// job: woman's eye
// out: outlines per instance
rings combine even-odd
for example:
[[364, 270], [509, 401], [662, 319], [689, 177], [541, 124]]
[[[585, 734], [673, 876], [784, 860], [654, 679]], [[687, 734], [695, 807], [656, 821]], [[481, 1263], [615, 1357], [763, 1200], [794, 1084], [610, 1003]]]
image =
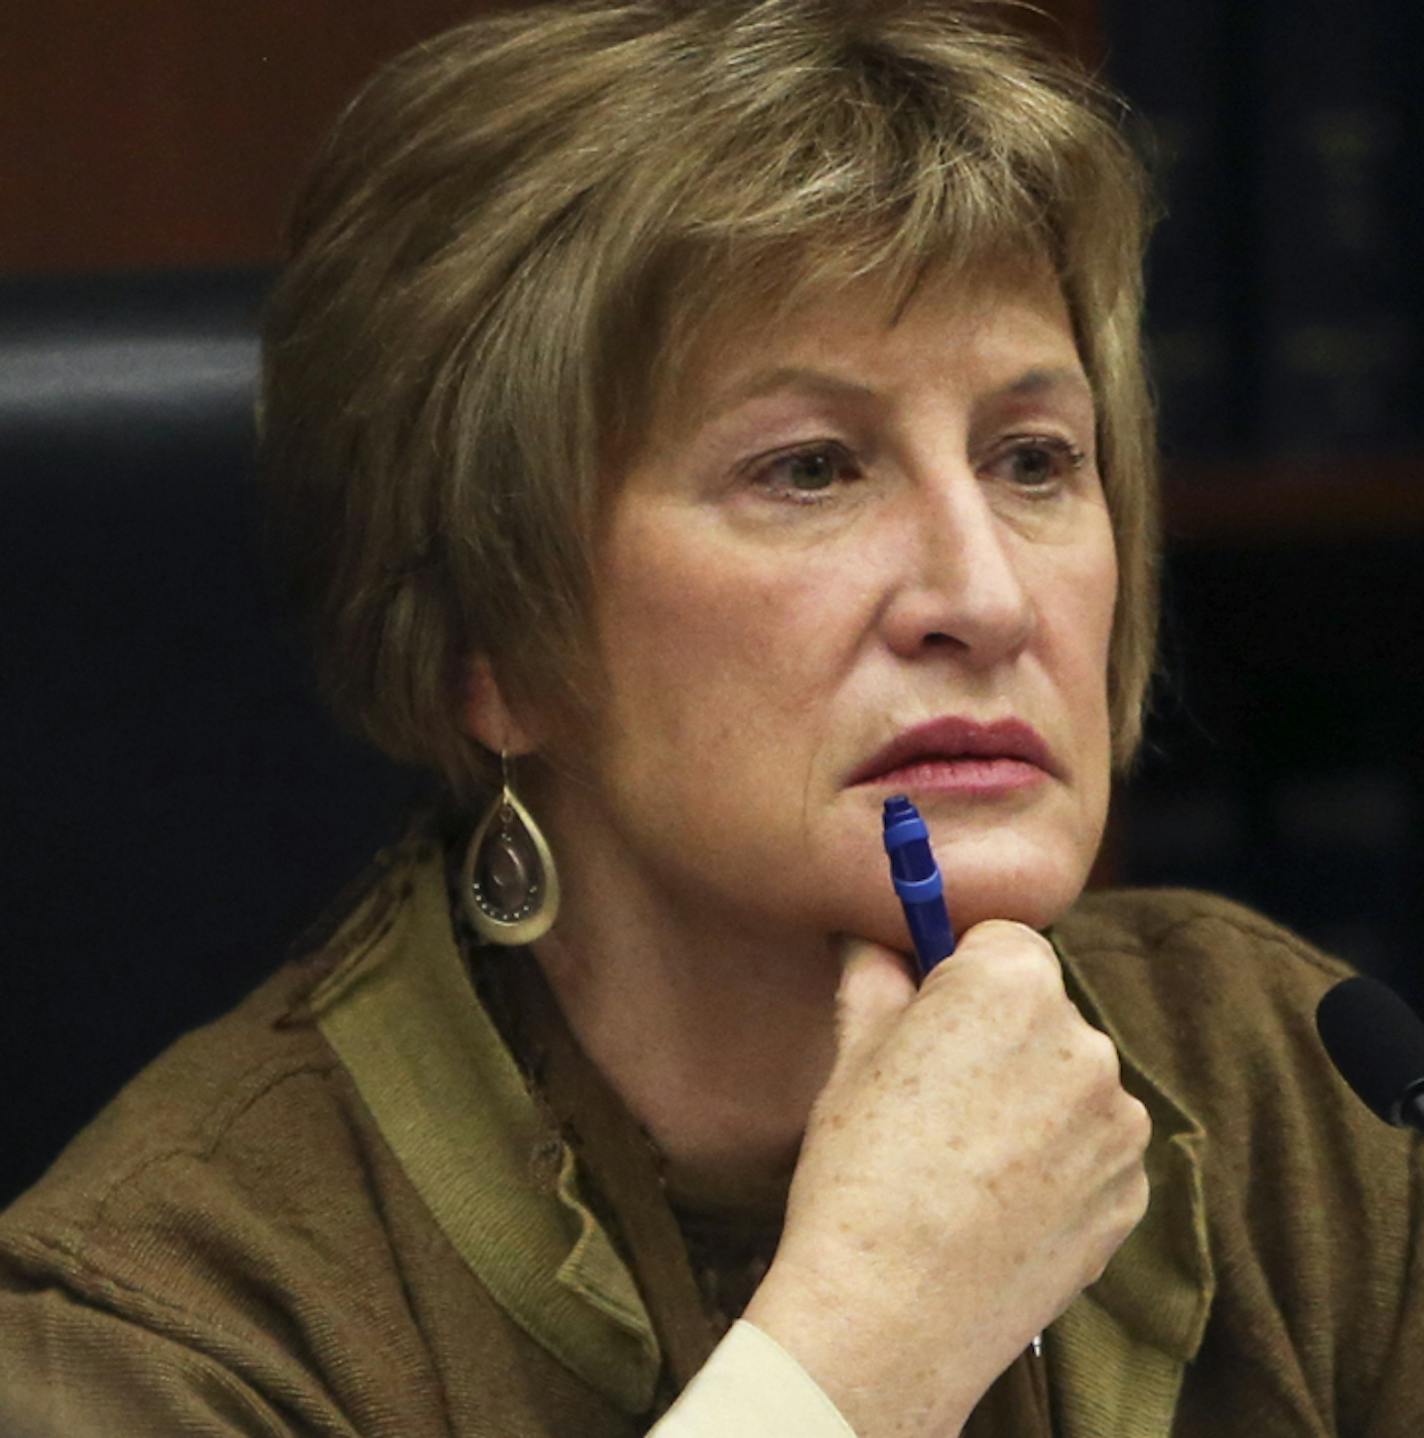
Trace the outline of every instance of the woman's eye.
[[1086, 453], [1066, 439], [1050, 436], [1033, 436], [1016, 439], [994, 462], [991, 468], [1003, 468], [1012, 483], [1029, 492], [1054, 491], [1086, 462]]
[[839, 482], [860, 478], [860, 470], [853, 457], [841, 445], [821, 444], [772, 457], [758, 468], [753, 477], [755, 483], [774, 497], [796, 503], [817, 503], [828, 497]]

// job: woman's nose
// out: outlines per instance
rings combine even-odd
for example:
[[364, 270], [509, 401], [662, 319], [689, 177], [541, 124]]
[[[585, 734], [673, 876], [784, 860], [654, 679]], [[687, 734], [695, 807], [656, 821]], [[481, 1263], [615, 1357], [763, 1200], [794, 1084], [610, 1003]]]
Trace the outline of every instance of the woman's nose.
[[972, 667], [990, 666], [1021, 650], [1035, 630], [1036, 612], [1028, 583], [1026, 542], [1005, 519], [996, 514], [982, 480], [968, 472], [918, 492], [905, 520], [906, 530], [899, 551], [894, 591], [883, 613], [887, 641], [894, 652], [909, 659], [928, 652], [951, 651]]

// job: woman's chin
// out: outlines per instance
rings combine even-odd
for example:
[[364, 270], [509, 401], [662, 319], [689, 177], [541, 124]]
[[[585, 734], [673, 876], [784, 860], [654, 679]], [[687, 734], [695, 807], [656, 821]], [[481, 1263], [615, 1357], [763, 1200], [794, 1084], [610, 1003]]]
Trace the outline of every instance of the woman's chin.
[[[1041, 857], [1039, 862], [989, 866], [980, 863], [942, 864], [948, 912], [955, 935], [962, 935], [976, 924], [989, 919], [1010, 919], [1040, 931], [1051, 926], [1079, 899], [1091, 865], [1064, 857], [1053, 863]], [[864, 893], [856, 915], [843, 914], [835, 927], [899, 950], [908, 950], [909, 938], [904, 917], [886, 873], [884, 892]]]

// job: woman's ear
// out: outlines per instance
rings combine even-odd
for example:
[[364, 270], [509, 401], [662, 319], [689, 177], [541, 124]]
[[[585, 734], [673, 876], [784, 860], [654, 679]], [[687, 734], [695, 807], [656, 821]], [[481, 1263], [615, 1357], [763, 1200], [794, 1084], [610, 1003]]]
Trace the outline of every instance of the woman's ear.
[[529, 753], [538, 747], [538, 738], [517, 715], [497, 677], [487, 654], [478, 654], [468, 663], [461, 698], [461, 720], [464, 731], [494, 754], [506, 753], [512, 757]]

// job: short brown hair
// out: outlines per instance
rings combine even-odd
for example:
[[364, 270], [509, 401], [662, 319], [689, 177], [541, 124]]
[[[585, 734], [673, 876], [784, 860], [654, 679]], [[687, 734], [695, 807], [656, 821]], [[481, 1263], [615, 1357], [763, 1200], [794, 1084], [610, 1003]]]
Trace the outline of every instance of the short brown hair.
[[1138, 335], [1144, 187], [1109, 100], [1076, 68], [1008, 28], [998, 5], [927, 0], [856, 4], [841, 0], [574, 0], [488, 16], [420, 45], [381, 71], [344, 113], [294, 212], [292, 258], [269, 303], [264, 344], [263, 446], [272, 520], [294, 608], [309, 629], [323, 689], [340, 716], [395, 758], [432, 766], [464, 795], [487, 784], [483, 751], [462, 731], [458, 693], [471, 654], [485, 652], [514, 687], [578, 686], [587, 670], [593, 536], [610, 456], [626, 451], [705, 322], [735, 298], [789, 304], [812, 289], [882, 273], [908, 294], [932, 268], [963, 274], [1006, 252], [1050, 263], [1060, 279], [1098, 405], [1101, 466], [1118, 549], [1120, 584], [1108, 675], [1115, 759], [1124, 766], [1135, 751], [1154, 654], [1156, 615], [1155, 450]]

